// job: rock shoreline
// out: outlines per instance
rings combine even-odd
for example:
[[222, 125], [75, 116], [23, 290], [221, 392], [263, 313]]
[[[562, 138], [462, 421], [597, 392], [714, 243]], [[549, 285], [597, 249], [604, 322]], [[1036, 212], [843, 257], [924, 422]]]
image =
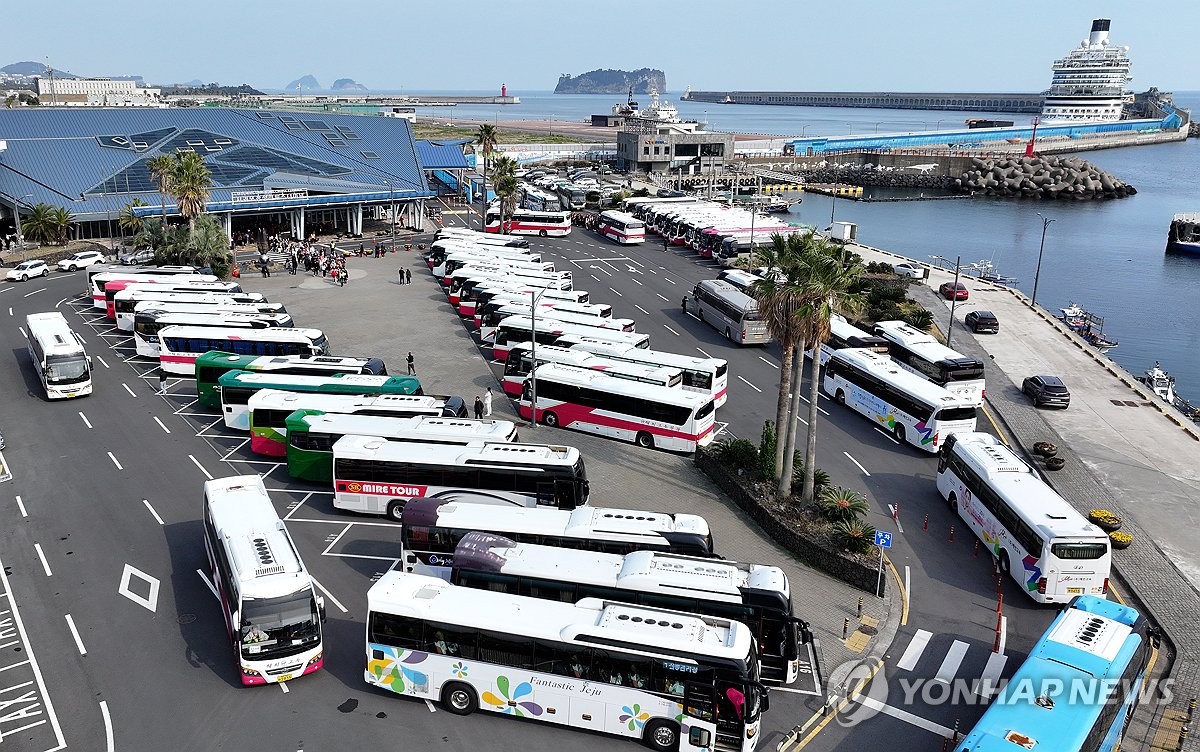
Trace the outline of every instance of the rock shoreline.
[[972, 158], [970, 168], [954, 181], [955, 189], [973, 194], [1008, 196], [1037, 197], [1053, 200], [1119, 198], [1134, 195], [1137, 189], [1080, 158], [1051, 156], [992, 159]]

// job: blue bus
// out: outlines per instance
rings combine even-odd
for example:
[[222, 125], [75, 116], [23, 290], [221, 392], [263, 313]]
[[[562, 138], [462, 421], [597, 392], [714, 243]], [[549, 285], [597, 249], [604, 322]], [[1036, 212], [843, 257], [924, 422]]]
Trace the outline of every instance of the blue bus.
[[1132, 608], [1094, 596], [1077, 596], [1057, 617], [974, 728], [955, 748], [956, 752], [985, 752], [1033, 749], [1060, 752], [1108, 752], [1117, 748], [1138, 702], [1145, 672], [1152, 649], [1147, 620]]

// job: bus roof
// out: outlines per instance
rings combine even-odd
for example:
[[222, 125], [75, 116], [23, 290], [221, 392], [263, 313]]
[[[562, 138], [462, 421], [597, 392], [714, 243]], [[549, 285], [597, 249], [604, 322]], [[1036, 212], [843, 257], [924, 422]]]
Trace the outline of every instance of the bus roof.
[[215, 333], [220, 333], [220, 327], [204, 327], [171, 325], [158, 331], [160, 339], [170, 337], [220, 339], [237, 340], [264, 340], [268, 341], [280, 338], [296, 339], [300, 338], [315, 341], [325, 339], [320, 329], [306, 328], [276, 327], [261, 329], [244, 329], [230, 330], [225, 337], [213, 337]]
[[976, 405], [969, 397], [956, 395], [938, 385], [902, 368], [888, 356], [865, 349], [844, 348], [834, 351], [829, 361], [837, 360], [849, 363], [881, 378], [885, 378], [894, 386], [902, 390], [910, 396], [923, 401], [933, 408], [964, 407]]
[[731, 305], [735, 306], [743, 311], [754, 312], [758, 311], [758, 303], [756, 299], [729, 282], [721, 279], [705, 279], [697, 283], [696, 288], [721, 297]]
[[642, 220], [637, 218], [630, 214], [625, 212], [613, 210], [608, 210], [601, 213], [600, 219], [609, 219], [624, 223], [642, 223]]
[[920, 330], [902, 321], [880, 321], [875, 324], [875, 333], [897, 344], [907, 348], [927, 360], [934, 363], [964, 364], [966, 363], [983, 365], [979, 359], [966, 356], [943, 345], [930, 334]]
[[754, 645], [748, 627], [738, 622], [724, 619], [608, 602], [590, 597], [573, 604], [458, 587], [438, 578], [390, 570], [368, 590], [368, 609], [428, 620], [547, 640], [577, 643], [583, 649], [599, 644], [616, 645], [686, 663], [690, 662], [687, 653], [731, 661], [744, 661]]
[[234, 575], [240, 583], [243, 596], [258, 598], [274, 597], [295, 592], [309, 582], [298, 554], [282, 522], [275, 511], [261, 478], [256, 475], [226, 477], [208, 481], [204, 485], [204, 494], [210, 518], [219, 538], [225, 542], [231, 558], [230, 563]]
[[220, 326], [226, 323], [233, 325], [243, 322], [286, 325], [294, 322], [290, 314], [255, 311], [251, 310], [224, 310], [216, 308], [209, 310], [191, 310], [177, 311], [150, 305], [145, 308], [135, 310], [135, 321], [142, 322], [152, 320], [164, 326], [173, 325]]
[[546, 464], [572, 466], [581, 459], [577, 448], [561, 445], [545, 445], [503, 442], [488, 442], [481, 440], [459, 447], [448, 448], [444, 445], [387, 441], [381, 436], [345, 435], [335, 442], [333, 449], [335, 458], [349, 456], [387, 462], [436, 463], [453, 463], [469, 466], [502, 468], [506, 466]]
[[300, 393], [277, 389], [264, 388], [250, 396], [248, 403], [251, 409], [314, 409], [330, 413], [355, 412], [365, 409], [423, 410], [440, 411], [445, 402], [443, 398], [424, 395], [379, 394], [375, 395], [316, 393]]
[[[616, 342], [633, 346], [649, 342], [649, 335], [644, 333], [626, 332], [615, 329], [606, 329], [579, 323], [567, 323], [548, 317], [537, 316], [536, 322], [536, 330], [565, 335], [572, 334], [597, 339], [601, 341]], [[497, 326], [497, 330], [514, 330], [533, 331], [535, 323], [527, 316], [512, 315], [504, 318]]]
[[371, 436], [388, 438], [407, 435], [428, 433], [441, 435], [470, 437], [477, 441], [505, 441], [515, 433], [516, 425], [513, 421], [492, 419], [486, 420], [431, 416], [393, 417], [383, 416], [327, 413], [306, 409], [298, 409], [288, 416], [286, 423], [289, 432], [295, 428], [314, 432], [341, 435]]
[[1088, 521], [1064, 499], [1040, 478], [1038, 474], [995, 436], [980, 432], [955, 433], [951, 451], [966, 462], [1000, 494], [1025, 522], [1053, 537], [1078, 537], [1106, 539], [1104, 532]]
[[232, 370], [219, 375], [218, 382], [222, 387], [249, 387], [261, 389], [268, 388], [302, 391], [321, 389], [333, 392], [349, 393], [353, 390], [396, 390], [413, 389], [413, 385], [420, 383], [413, 377], [363, 374], [359, 373], [331, 373], [327, 375], [301, 375], [279, 374], [268, 371]]
[[711, 395], [629, 380], [607, 375], [602, 371], [589, 368], [557, 363], [545, 363], [535, 367], [537, 379], [588, 387], [609, 393], [640, 397], [658, 402], [695, 409], [712, 401]]
[[[543, 360], [604, 372], [613, 371], [652, 378], [661, 376], [665, 380], [681, 372], [681, 368], [662, 365], [648, 365], [610, 360], [601, 355], [585, 351], [551, 345], [541, 345], [536, 348], [538, 361]], [[519, 358], [528, 352], [532, 355], [534, 348], [534, 342], [522, 342], [509, 345], [510, 358]]]
[[332, 372], [335, 367], [360, 367], [378, 359], [372, 358], [345, 357], [303, 354], [279, 356], [229, 353], [224, 351], [215, 350], [202, 353], [197, 360], [197, 367], [204, 365], [219, 365], [244, 370], [266, 369], [273, 365], [307, 365], [316, 364], [329, 366]]
[[70, 327], [64, 315], [59, 312], [46, 312], [26, 315], [26, 326], [30, 337], [37, 340], [44, 354], [48, 356], [83, 355], [85, 351], [82, 343]]
[[454, 566], [481, 571], [497, 571], [514, 575], [567, 581], [598, 586], [741, 603], [743, 589], [768, 590], [789, 597], [789, 584], [786, 574], [779, 567], [748, 564], [655, 551], [637, 551], [624, 555], [523, 543], [491, 533], [471, 532], [461, 539], [454, 554]]
[[726, 360], [717, 358], [703, 358], [657, 350], [636, 348], [635, 346], [589, 340], [570, 344], [570, 349], [585, 351], [604, 356], [625, 357], [639, 361], [689, 370], [704, 369], [717, 369], [728, 364]]

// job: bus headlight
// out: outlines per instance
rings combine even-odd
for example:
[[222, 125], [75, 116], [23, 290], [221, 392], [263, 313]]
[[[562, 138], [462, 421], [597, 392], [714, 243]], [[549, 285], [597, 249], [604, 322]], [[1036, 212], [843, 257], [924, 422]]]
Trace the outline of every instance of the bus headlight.
[[323, 657], [323, 653], [319, 653], [314, 656], [307, 662], [306, 667], [311, 666], [321, 661]]
[[242, 672], [244, 676], [258, 677], [262, 675], [256, 670], [250, 668], [242, 667]]
[[748, 727], [746, 731], [746, 735], [747, 739], [754, 738], [757, 732], [757, 727]]

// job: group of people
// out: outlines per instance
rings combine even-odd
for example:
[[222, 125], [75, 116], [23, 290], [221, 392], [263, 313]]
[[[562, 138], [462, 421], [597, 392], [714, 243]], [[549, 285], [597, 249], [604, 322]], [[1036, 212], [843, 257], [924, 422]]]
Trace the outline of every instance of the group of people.
[[474, 402], [474, 415], [476, 419], [481, 419], [486, 416], [490, 416], [492, 409], [492, 401], [493, 395], [492, 388], [488, 387], [486, 391], [482, 396], [476, 395]]

